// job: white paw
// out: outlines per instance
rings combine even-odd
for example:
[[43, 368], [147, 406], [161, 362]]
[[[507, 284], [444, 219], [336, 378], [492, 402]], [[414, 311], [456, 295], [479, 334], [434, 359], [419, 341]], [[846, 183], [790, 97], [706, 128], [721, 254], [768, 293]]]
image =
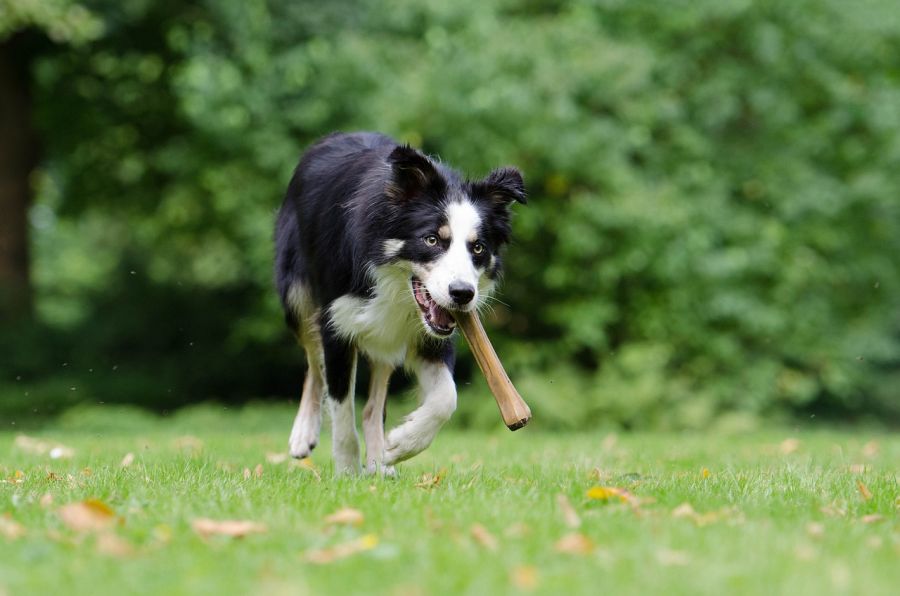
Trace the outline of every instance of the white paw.
[[381, 475], [382, 477], [395, 478], [397, 477], [397, 472], [394, 466], [376, 462], [371, 460], [367, 465], [366, 470], [367, 475], [373, 476], [376, 475]]
[[401, 426], [392, 430], [387, 436], [385, 442], [384, 463], [388, 465], [392, 465], [403, 461], [412, 457], [427, 448], [430, 443], [430, 437], [406, 432]]
[[292, 430], [289, 440], [289, 452], [292, 457], [300, 459], [309, 457], [318, 443], [320, 426], [320, 420], [297, 420]]

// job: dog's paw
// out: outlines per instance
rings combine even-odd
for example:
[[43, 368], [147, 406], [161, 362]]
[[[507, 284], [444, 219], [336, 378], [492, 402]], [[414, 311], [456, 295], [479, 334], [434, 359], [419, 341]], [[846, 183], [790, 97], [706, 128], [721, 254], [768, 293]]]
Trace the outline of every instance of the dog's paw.
[[289, 453], [293, 458], [302, 459], [311, 455], [318, 442], [319, 434], [319, 424], [315, 421], [306, 422], [304, 421], [298, 421], [295, 425], [289, 439]]
[[396, 428], [389, 433], [385, 440], [384, 465], [392, 466], [412, 457], [427, 448], [429, 441], [417, 440], [422, 438], [407, 433], [401, 428]]
[[397, 472], [395, 466], [370, 461], [367, 465], [366, 470], [366, 474], [371, 476], [378, 475], [388, 478], [397, 478]]

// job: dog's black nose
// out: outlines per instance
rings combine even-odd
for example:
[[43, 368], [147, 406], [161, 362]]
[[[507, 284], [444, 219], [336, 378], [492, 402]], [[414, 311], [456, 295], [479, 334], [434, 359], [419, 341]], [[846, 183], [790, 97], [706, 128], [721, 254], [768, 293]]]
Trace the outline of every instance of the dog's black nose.
[[449, 292], [451, 297], [456, 304], [461, 306], [470, 303], [475, 294], [474, 288], [472, 285], [462, 282], [452, 282], [449, 287]]

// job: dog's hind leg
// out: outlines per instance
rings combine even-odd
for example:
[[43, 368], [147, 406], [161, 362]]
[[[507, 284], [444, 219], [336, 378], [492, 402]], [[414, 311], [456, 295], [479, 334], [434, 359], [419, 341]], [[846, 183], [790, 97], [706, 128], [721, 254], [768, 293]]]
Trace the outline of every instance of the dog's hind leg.
[[444, 362], [421, 361], [418, 366], [417, 375], [422, 396], [421, 405], [405, 418], [404, 422], [389, 432], [386, 438], [384, 463], [390, 465], [407, 459], [421, 452], [429, 446], [439, 430], [455, 411], [457, 398], [456, 388], [449, 366]]
[[309, 457], [318, 442], [321, 424], [321, 406], [324, 389], [320, 360], [312, 351], [308, 349], [308, 368], [298, 411], [294, 421], [289, 441], [289, 452], [292, 457], [301, 458]]
[[384, 432], [385, 404], [390, 376], [393, 370], [392, 366], [376, 362], [371, 362], [371, 376], [368, 400], [363, 411], [363, 426], [366, 448], [366, 471], [370, 474], [381, 473], [386, 476], [394, 476], [396, 472], [392, 466], [385, 466], [383, 462], [384, 454]]

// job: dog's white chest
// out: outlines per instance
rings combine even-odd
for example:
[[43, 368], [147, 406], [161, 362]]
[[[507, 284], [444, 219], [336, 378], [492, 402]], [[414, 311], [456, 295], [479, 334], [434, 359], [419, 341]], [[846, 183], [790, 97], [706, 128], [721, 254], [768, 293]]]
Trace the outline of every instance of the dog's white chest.
[[352, 341], [372, 359], [394, 365], [403, 364], [410, 346], [416, 343], [423, 330], [410, 288], [408, 274], [390, 267], [375, 271], [373, 276], [376, 281], [375, 295], [371, 298], [361, 298], [353, 296], [343, 296], [334, 301], [329, 309], [331, 323], [340, 336]]

